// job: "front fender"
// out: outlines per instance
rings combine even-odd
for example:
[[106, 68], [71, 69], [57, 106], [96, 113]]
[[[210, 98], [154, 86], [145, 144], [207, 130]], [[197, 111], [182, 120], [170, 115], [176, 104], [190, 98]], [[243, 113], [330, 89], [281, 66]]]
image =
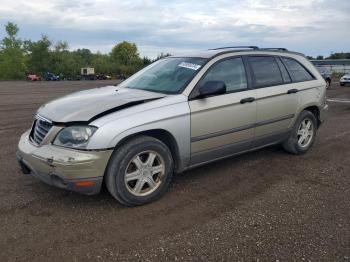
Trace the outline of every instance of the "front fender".
[[150, 109], [132, 114], [127, 114], [123, 117], [118, 118], [110, 117], [110, 121], [103, 120], [103, 126], [98, 126], [98, 121], [95, 123], [99, 128], [92, 137], [88, 145], [88, 149], [94, 150], [110, 148], [115, 148], [118, 144], [121, 141], [127, 137], [142, 132], [157, 129], [163, 130], [171, 134], [175, 139], [181, 160], [186, 162], [190, 157], [190, 109], [187, 101], [183, 102]]

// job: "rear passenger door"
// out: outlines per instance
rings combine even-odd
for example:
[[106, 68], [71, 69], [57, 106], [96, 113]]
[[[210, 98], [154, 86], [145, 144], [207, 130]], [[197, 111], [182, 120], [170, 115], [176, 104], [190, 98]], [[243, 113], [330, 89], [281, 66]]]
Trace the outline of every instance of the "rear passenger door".
[[248, 56], [246, 57], [251, 73], [253, 87], [256, 89], [257, 103], [257, 121], [255, 127], [255, 133], [254, 146], [256, 147], [275, 142], [280, 139], [283, 139], [293, 122], [293, 119], [297, 111], [298, 101], [298, 93], [294, 90], [291, 77], [279, 57], [275, 56], [258, 55], [254, 56]]

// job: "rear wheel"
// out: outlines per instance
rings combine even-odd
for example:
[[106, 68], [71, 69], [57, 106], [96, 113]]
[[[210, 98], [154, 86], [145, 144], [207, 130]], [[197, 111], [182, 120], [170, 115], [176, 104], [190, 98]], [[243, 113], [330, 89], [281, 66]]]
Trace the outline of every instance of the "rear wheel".
[[315, 116], [312, 112], [305, 110], [304, 112], [303, 110], [295, 123], [293, 128], [289, 137], [283, 144], [284, 149], [289, 152], [293, 154], [302, 154], [308, 151], [308, 149], [312, 146], [314, 142], [316, 137], [317, 127], [317, 121]]
[[331, 84], [331, 80], [330, 79], [326, 79], [326, 88], [328, 89], [329, 88]]
[[129, 206], [133, 206], [145, 204], [154, 201], [167, 191], [171, 181], [173, 173], [173, 160], [170, 152], [167, 146], [159, 140], [152, 137], [145, 136], [141, 136], [128, 141], [112, 154], [106, 173], [106, 184], [109, 191], [120, 203]]

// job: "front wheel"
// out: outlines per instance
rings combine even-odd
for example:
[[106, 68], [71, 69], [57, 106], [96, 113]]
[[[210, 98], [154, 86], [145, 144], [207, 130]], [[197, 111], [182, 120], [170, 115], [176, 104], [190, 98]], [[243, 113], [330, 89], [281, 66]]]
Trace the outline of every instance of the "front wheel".
[[293, 154], [302, 154], [308, 151], [313, 144], [315, 140], [317, 131], [317, 121], [314, 114], [311, 111], [303, 110], [296, 121], [289, 137], [283, 144], [284, 149], [289, 152]]
[[173, 161], [171, 153], [167, 146], [159, 140], [148, 136], [141, 136], [130, 140], [125, 143], [112, 154], [106, 173], [106, 185], [110, 193], [121, 203], [128, 206], [142, 205], [154, 201], [166, 192], [172, 179], [173, 171]]

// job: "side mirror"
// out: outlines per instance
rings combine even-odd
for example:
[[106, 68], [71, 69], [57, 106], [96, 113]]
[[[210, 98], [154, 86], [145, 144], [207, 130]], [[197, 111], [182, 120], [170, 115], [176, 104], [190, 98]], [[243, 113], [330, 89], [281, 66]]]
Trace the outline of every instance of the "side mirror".
[[203, 84], [203, 85], [199, 87], [199, 98], [202, 98], [215, 95], [224, 94], [226, 93], [226, 86], [224, 82], [222, 81], [208, 81]]

